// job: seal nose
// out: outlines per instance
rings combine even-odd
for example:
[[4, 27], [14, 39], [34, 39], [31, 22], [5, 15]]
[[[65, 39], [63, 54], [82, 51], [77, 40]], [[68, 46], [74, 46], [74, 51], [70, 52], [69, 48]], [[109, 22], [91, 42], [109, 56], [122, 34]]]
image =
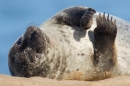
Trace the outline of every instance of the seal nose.
[[28, 47], [35, 51], [35, 52], [40, 53], [44, 52], [46, 44], [45, 45], [46, 40], [46, 36], [44, 32], [43, 34], [43, 31], [37, 27], [33, 26], [29, 26], [31, 27], [28, 27], [24, 35], [24, 41], [26, 45], [26, 47]]
[[25, 37], [27, 38], [31, 38], [33, 33], [38, 29], [38, 28], [34, 26], [29, 26], [31, 27], [28, 27], [25, 33]]

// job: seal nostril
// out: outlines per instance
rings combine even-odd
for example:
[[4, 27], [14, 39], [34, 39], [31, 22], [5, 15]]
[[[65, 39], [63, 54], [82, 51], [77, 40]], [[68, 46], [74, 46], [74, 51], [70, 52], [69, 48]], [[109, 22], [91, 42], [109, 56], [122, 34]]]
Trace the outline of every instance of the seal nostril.
[[31, 32], [31, 38], [33, 38], [37, 36], [37, 34], [35, 30], [32, 34]]
[[21, 37], [17, 40], [16, 44], [19, 45], [22, 43], [22, 37]]

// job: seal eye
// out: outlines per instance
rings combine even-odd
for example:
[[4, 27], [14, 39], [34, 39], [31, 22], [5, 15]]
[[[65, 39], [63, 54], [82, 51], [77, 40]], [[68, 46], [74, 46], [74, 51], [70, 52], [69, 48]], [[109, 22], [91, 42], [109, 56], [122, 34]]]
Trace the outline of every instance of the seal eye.
[[22, 43], [22, 37], [21, 37], [17, 40], [16, 44], [19, 45]]

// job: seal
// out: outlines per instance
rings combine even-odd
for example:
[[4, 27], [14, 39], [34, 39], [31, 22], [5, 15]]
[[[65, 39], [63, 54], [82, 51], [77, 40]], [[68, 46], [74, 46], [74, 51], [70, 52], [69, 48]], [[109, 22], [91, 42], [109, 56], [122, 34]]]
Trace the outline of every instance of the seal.
[[[63, 10], [59, 12], [51, 18], [43, 23], [40, 27], [33, 26], [29, 26], [25, 32], [14, 44], [11, 48], [9, 52], [8, 59], [9, 69], [12, 76], [28, 77], [39, 76], [47, 78], [62, 80], [99, 80], [118, 76], [125, 75], [130, 75], [130, 70], [126, 71], [124, 71], [125, 68], [129, 68], [129, 66], [124, 66], [124, 64], [129, 64], [128, 60], [130, 55], [130, 51], [124, 51], [127, 54], [122, 54], [118, 53], [123, 51], [119, 50], [117, 53], [117, 49], [121, 48], [123, 46], [118, 46], [119, 48], [115, 46], [120, 44], [119, 42], [122, 36], [118, 35], [117, 37], [117, 30], [119, 30], [119, 34], [120, 33], [123, 27], [119, 27], [119, 23], [116, 23], [116, 21], [113, 21], [112, 17], [106, 16], [105, 13], [103, 15], [99, 13], [99, 15], [95, 15], [96, 11], [94, 9], [80, 6], [75, 6], [77, 7], [71, 7]], [[122, 61], [122, 57], [125, 57], [126, 60], [122, 63], [118, 63]], [[114, 17], [114, 18], [120, 22], [121, 20], [118, 19]], [[124, 37], [125, 43], [128, 42]], [[128, 24], [126, 28], [129, 28]], [[130, 47], [130, 44], [128, 44], [128, 47]]]

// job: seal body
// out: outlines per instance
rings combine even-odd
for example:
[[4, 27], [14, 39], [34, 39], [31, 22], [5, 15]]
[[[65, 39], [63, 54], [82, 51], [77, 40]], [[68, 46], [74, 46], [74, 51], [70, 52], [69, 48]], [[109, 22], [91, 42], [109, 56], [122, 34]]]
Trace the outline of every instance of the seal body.
[[130, 49], [130, 40], [128, 39], [130, 35], [130, 23], [118, 18], [113, 16], [114, 19], [116, 19], [116, 22], [115, 22], [104, 14], [105, 15], [99, 15], [98, 11], [94, 16], [95, 11], [92, 9], [85, 7], [71, 7], [59, 12], [53, 17], [43, 23], [39, 28], [34, 26], [32, 26], [28, 27], [25, 33], [18, 39], [10, 50], [9, 53], [9, 67], [10, 71], [13, 76], [29, 77], [36, 76], [40, 76], [55, 79], [66, 80], [64, 79], [75, 80], [98, 80], [124, 75], [130, 75], [130, 66], [129, 68], [130, 60], [130, 51], [127, 49]]

